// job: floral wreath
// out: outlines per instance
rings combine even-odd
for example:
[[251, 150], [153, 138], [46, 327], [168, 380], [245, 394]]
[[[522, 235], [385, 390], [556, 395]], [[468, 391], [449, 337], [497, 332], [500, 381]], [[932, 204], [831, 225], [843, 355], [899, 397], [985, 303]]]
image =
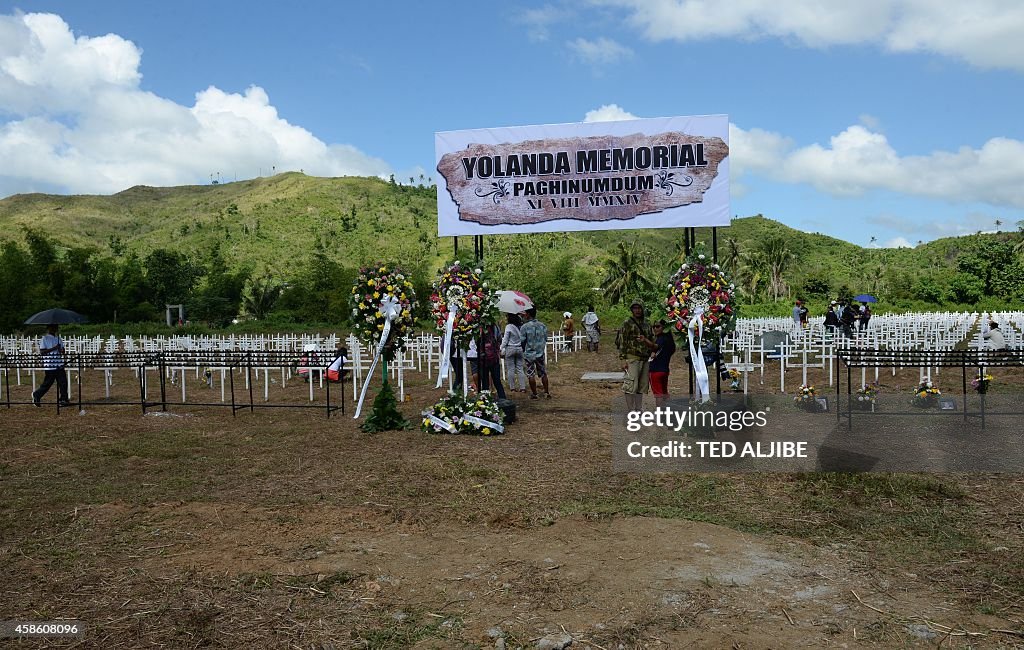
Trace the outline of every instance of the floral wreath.
[[700, 245], [669, 280], [669, 294], [666, 300], [666, 317], [675, 322], [676, 331], [686, 331], [693, 316], [698, 309], [702, 310], [701, 321], [704, 327], [704, 340], [716, 340], [733, 330], [736, 326], [737, 308], [734, 301], [735, 285], [731, 283], [718, 264], [710, 262]]
[[853, 407], [862, 410], [870, 410], [876, 403], [879, 387], [877, 383], [868, 384], [857, 390], [855, 394], [855, 399], [852, 403]]
[[350, 300], [353, 328], [357, 336], [371, 346], [377, 346], [387, 317], [381, 310], [381, 301], [387, 294], [398, 301], [399, 313], [398, 317], [392, 324], [389, 336], [389, 341], [395, 349], [404, 349], [407, 335], [414, 326], [413, 311], [416, 306], [415, 294], [412, 283], [399, 267], [382, 263], [367, 267], [361, 267], [351, 291]]
[[793, 399], [796, 406], [801, 409], [806, 411], [817, 412], [820, 408], [816, 400], [817, 397], [814, 385], [801, 385]]
[[914, 391], [912, 401], [912, 405], [919, 408], [933, 408], [938, 406], [938, 399], [942, 392], [938, 388], [933, 386], [931, 382], [926, 380], [921, 383]]
[[504, 432], [503, 420], [504, 415], [493, 396], [487, 391], [465, 398], [459, 393], [446, 395], [428, 410], [424, 411], [421, 425], [424, 432], [436, 434], [495, 435]]
[[449, 313], [449, 303], [457, 304], [456, 315], [453, 325], [452, 338], [460, 348], [468, 346], [470, 340], [476, 336], [482, 324], [493, 324], [496, 319], [496, 298], [483, 277], [483, 271], [479, 268], [474, 269], [460, 261], [456, 261], [442, 271], [438, 279], [434, 284], [431, 298], [431, 315], [438, 329], [444, 333]]

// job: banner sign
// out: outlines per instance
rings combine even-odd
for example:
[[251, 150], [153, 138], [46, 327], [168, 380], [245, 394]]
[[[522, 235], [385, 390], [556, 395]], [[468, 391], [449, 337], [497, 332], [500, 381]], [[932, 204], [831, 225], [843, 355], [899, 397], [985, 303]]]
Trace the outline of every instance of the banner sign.
[[565, 231], [726, 226], [730, 223], [728, 175], [728, 115], [714, 115], [441, 132], [435, 134], [435, 150], [440, 181], [438, 185], [439, 236]]

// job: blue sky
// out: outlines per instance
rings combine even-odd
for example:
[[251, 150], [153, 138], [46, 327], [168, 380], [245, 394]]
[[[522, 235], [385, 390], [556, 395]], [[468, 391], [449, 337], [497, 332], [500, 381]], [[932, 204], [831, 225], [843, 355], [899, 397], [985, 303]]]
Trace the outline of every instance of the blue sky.
[[22, 192], [113, 193], [137, 184], [174, 185], [240, 179], [298, 168], [312, 175], [434, 176], [433, 132], [486, 127], [724, 113], [730, 116], [732, 212], [740, 217], [760, 213], [802, 230], [821, 232], [863, 245], [910, 245], [953, 234], [1014, 228], [1024, 215], [1024, 3], [1014, 0], [864, 0], [854, 3], [789, 0], [583, 0], [545, 3], [417, 2], [337, 3], [81, 1], [0, 2], [0, 197]]

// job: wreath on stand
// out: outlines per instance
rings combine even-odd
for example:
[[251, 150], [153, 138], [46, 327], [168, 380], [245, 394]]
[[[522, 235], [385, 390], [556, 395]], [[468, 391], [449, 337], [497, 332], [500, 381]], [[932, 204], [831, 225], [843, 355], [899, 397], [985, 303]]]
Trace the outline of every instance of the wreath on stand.
[[735, 287], [718, 264], [709, 260], [702, 246], [698, 246], [669, 280], [669, 294], [666, 300], [666, 314], [668, 319], [674, 321], [677, 332], [685, 332], [696, 314], [700, 313], [700, 323], [703, 327], [705, 340], [718, 341], [736, 328], [737, 308], [735, 302]]
[[412, 282], [399, 267], [381, 263], [361, 268], [352, 288], [350, 298], [354, 334], [375, 351], [374, 358], [366, 378], [356, 410], [355, 418], [359, 416], [367, 388], [378, 360], [382, 360], [383, 387], [376, 397], [370, 413], [361, 427], [364, 431], [373, 432], [409, 428], [409, 423], [398, 410], [397, 401], [388, 381], [387, 363], [394, 358], [395, 352], [405, 348], [407, 336], [414, 325], [412, 313], [416, 306], [415, 295]]
[[452, 341], [463, 350], [478, 333], [481, 325], [495, 324], [496, 320], [496, 298], [484, 278], [484, 274], [481, 268], [474, 268], [459, 261], [455, 262], [442, 271], [434, 285], [431, 297], [431, 314], [439, 331], [445, 333], [449, 316], [454, 312], [452, 328]]
[[[442, 357], [437, 386], [441, 387], [448, 372], [453, 350], [464, 350], [483, 328], [494, 327], [497, 317], [496, 296], [489, 287], [481, 268], [474, 267], [457, 260], [443, 270], [434, 284], [431, 298], [431, 315], [443, 338]], [[503, 414], [494, 397], [489, 392], [481, 392], [474, 396], [468, 396], [468, 377], [463, 377], [463, 394], [450, 393], [423, 414], [422, 426], [425, 432], [488, 435], [503, 432]]]
[[667, 319], [674, 322], [675, 330], [687, 337], [696, 380], [696, 398], [699, 403], [707, 402], [710, 398], [708, 372], [701, 347], [705, 344], [719, 345], [722, 338], [736, 328], [737, 310], [735, 303], [735, 288], [719, 265], [708, 259], [703, 245], [698, 245], [676, 272], [669, 280], [667, 297], [665, 302]]

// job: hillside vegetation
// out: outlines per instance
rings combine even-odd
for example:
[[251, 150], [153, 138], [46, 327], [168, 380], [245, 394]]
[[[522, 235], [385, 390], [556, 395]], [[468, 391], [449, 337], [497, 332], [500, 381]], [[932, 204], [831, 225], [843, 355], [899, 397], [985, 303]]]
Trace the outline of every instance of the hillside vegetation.
[[[319, 178], [288, 172], [271, 177], [216, 185], [166, 188], [136, 187], [111, 196], [16, 195], [0, 201], [0, 330], [12, 331], [29, 313], [58, 304], [89, 315], [93, 322], [160, 321], [164, 303], [185, 303], [192, 318], [222, 327], [241, 314], [272, 324], [342, 324], [347, 316], [347, 289], [359, 265], [381, 260], [396, 260], [416, 276], [422, 304], [437, 269], [454, 255], [453, 239], [436, 237], [436, 190], [421, 183], [405, 185], [373, 178]], [[908, 249], [867, 249], [823, 235], [804, 233], [759, 215], [735, 219], [731, 227], [718, 229], [718, 258], [742, 287], [746, 315], [784, 314], [792, 297], [803, 297], [819, 312], [831, 297], [868, 292], [880, 298], [879, 310], [1018, 306], [1024, 297], [1024, 248], [1020, 232], [984, 234], [940, 240]], [[524, 290], [550, 312], [581, 311], [591, 300], [617, 318], [619, 301], [638, 295], [652, 302], [661, 297], [665, 280], [682, 259], [682, 229], [487, 236], [484, 261], [496, 285]], [[472, 239], [463, 237], [458, 250], [464, 259], [472, 255]], [[711, 251], [711, 229], [698, 229], [697, 236]]]

